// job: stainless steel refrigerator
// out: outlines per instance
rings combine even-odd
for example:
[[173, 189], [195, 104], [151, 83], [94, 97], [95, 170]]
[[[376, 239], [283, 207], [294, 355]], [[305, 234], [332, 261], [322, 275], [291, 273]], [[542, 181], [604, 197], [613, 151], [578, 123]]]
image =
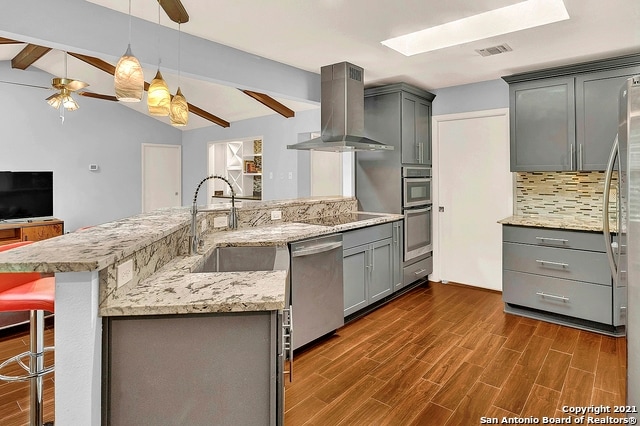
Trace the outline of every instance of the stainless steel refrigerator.
[[[618, 173], [617, 227], [612, 244], [609, 236], [610, 214], [608, 200], [609, 191], [605, 191], [605, 218], [603, 223], [614, 284], [614, 317], [619, 319], [626, 327], [627, 351], [627, 405], [640, 407], [640, 75], [628, 79], [621, 90], [620, 101], [618, 134], [610, 157], [605, 187], [609, 188], [612, 173], [616, 168]], [[617, 156], [617, 168], [615, 165]]]

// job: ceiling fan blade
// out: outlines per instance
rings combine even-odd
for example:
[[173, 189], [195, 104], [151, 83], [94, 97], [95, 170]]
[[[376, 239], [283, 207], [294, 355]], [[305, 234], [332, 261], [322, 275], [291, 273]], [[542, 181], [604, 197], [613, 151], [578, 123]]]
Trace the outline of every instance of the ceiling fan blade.
[[246, 90], [242, 90], [245, 94], [249, 96], [271, 109], [280, 114], [286, 118], [290, 118], [295, 116], [295, 112], [281, 103], [277, 101], [268, 95], [263, 93]]
[[51, 50], [51, 48], [46, 47], [32, 44], [28, 44], [28, 45], [13, 58], [12, 57], [11, 64], [12, 68], [24, 70], [35, 62]]
[[115, 96], [96, 93], [90, 92], [77, 92], [77, 94], [86, 97], [111, 101], [116, 101], [117, 103], [118, 99]]
[[30, 87], [48, 90], [51, 90], [51, 87], [47, 87], [43, 86], [29, 84], [16, 82], [6, 81], [0, 80], [0, 83], [15, 85], [21, 86]]
[[180, 0], [158, 0], [158, 2], [163, 9], [171, 20], [179, 24], [185, 23], [189, 21], [189, 16], [186, 10]]
[[71, 80], [66, 84], [66, 88], [70, 91], [76, 91], [84, 88], [88, 86], [89, 86], [89, 84], [78, 80]]

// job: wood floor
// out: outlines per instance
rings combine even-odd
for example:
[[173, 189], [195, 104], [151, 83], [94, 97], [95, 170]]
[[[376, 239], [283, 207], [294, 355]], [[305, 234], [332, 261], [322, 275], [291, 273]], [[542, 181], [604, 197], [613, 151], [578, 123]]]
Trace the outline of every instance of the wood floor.
[[333, 337], [295, 356], [294, 381], [285, 385], [286, 426], [309, 425], [478, 425], [481, 418], [526, 417], [555, 417], [568, 417], [560, 410], [562, 406], [621, 405], [625, 403], [626, 348], [624, 338], [613, 338], [503, 313], [501, 294], [461, 286], [432, 283], [417, 288], [368, 315], [341, 328]]
[[[293, 383], [286, 383], [285, 422], [286, 426], [309, 425], [480, 425], [480, 417], [567, 417], [558, 409], [563, 406], [624, 405], [626, 350], [624, 338], [613, 338], [503, 313], [501, 294], [450, 284], [431, 283], [416, 288], [379, 309], [343, 327], [334, 335], [316, 345], [296, 354]], [[0, 388], [0, 425], [5, 426], [28, 425], [28, 385], [24, 383], [1, 383]], [[28, 333], [23, 334], [0, 337], [0, 360], [27, 349]], [[53, 421], [53, 379], [49, 375], [45, 381], [45, 421]], [[47, 344], [53, 344], [53, 331], [50, 327], [46, 335]]]
[[[29, 382], [6, 382], [0, 381], [0, 426], [23, 426], [29, 424]], [[3, 361], [29, 349], [29, 336], [28, 327], [20, 326], [17, 332], [9, 334], [5, 331], [0, 336], [0, 360]], [[45, 376], [43, 380], [44, 388], [43, 396], [44, 406], [43, 418], [44, 422], [54, 421], [54, 372]], [[53, 326], [47, 326], [45, 332], [45, 346], [54, 346]], [[23, 374], [24, 370], [18, 367], [8, 368], [1, 372], [6, 375], [17, 374]], [[54, 362], [52, 354], [50, 352], [45, 358], [45, 364], [49, 365]]]

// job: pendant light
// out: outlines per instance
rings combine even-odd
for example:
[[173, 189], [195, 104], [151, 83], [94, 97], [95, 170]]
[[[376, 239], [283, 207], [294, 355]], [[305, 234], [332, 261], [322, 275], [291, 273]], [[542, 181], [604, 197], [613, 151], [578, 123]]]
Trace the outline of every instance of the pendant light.
[[172, 99], [170, 105], [170, 121], [173, 126], [186, 126], [188, 122], [188, 104], [180, 89], [180, 39], [181, 31], [179, 22], [178, 58], [178, 88], [176, 94]]
[[[158, 65], [158, 69], [156, 75], [149, 86], [147, 98], [148, 109], [150, 114], [156, 116], [168, 116], [170, 111], [171, 96], [167, 85], [162, 76], [159, 69], [160, 61], [159, 34], [158, 37], [158, 54], [159, 58]], [[158, 2], [158, 24], [160, 28], [160, 5]]]
[[114, 85], [116, 97], [119, 101], [128, 102], [137, 102], [141, 101], [144, 89], [144, 79], [142, 67], [137, 59], [131, 52], [131, 0], [129, 0], [129, 43], [126, 51], [116, 65], [114, 76]]

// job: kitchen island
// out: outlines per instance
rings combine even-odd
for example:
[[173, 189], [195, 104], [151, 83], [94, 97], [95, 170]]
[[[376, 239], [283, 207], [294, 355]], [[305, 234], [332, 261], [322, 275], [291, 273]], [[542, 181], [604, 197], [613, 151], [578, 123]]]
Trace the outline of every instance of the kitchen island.
[[[349, 197], [326, 197], [322, 198], [251, 203], [238, 209], [240, 229], [231, 231], [207, 226], [214, 223], [216, 217], [226, 215], [225, 206], [213, 206], [198, 214], [198, 229], [206, 229], [202, 254], [187, 255], [190, 213], [188, 208], [165, 209], [143, 214], [72, 233], [3, 253], [0, 257], [0, 272], [33, 271], [56, 274], [56, 423], [98, 425], [102, 420], [103, 337], [102, 318], [201, 314], [214, 315], [223, 312], [273, 312], [283, 309], [285, 301], [286, 271], [193, 273], [217, 247], [250, 246], [282, 246], [292, 241], [403, 219], [400, 215], [373, 214], [369, 219], [326, 226], [299, 222], [315, 217], [348, 215], [357, 209], [357, 199]], [[118, 283], [118, 268], [133, 268], [132, 280]], [[282, 212], [282, 220], [272, 222], [268, 213], [276, 209]]]

